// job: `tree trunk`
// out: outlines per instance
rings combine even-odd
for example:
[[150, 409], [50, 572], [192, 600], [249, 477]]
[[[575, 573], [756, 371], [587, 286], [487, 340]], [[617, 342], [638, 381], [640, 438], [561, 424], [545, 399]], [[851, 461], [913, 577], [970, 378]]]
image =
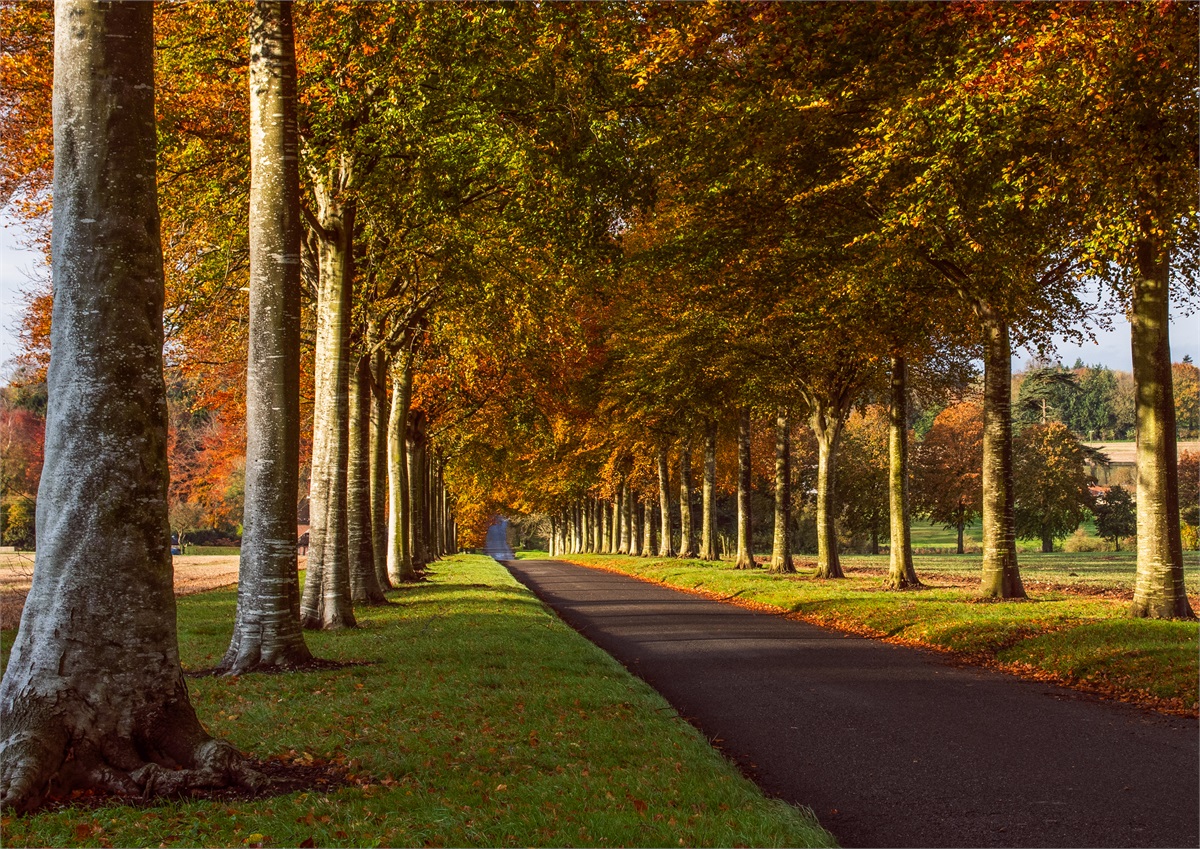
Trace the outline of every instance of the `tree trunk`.
[[816, 525], [818, 548], [817, 568], [815, 576], [819, 578], [844, 578], [844, 573], [840, 565], [836, 528], [836, 471], [837, 451], [843, 422], [836, 412], [830, 414], [822, 404], [816, 404], [812, 416], [812, 426], [818, 442], [818, 474], [816, 512]]
[[674, 557], [674, 551], [671, 527], [670, 492], [668, 454], [666, 446], [660, 446], [657, 459], [660, 520], [662, 530], [659, 541], [658, 557]]
[[1016, 556], [1012, 468], [1011, 385], [1011, 348], [1007, 323], [985, 304], [981, 309], [983, 320], [984, 352], [984, 421], [982, 487], [983, 567], [981, 595], [992, 598], [1026, 598], [1019, 571]]
[[776, 433], [775, 497], [773, 548], [769, 571], [777, 573], [795, 573], [795, 569], [792, 558], [790, 532], [791, 515], [790, 510], [791, 497], [790, 480], [791, 475], [790, 462], [790, 422], [785, 409], [781, 408], [777, 412]]
[[890, 549], [888, 585], [895, 589], [904, 589], [922, 585], [915, 572], [912, 554], [910, 520], [908, 502], [908, 408], [907, 359], [896, 354], [892, 357], [891, 384], [891, 402], [889, 412], [889, 509]]
[[716, 441], [716, 423], [710, 423], [706, 429], [705, 437], [702, 503], [702, 518], [700, 558], [707, 561], [714, 561], [718, 559], [716, 547], [715, 518]]
[[[37, 503], [37, 566], [0, 690], [0, 808], [26, 810], [41, 802], [53, 778], [60, 795], [77, 786], [148, 795], [181, 793], [189, 787], [265, 783], [230, 745], [209, 737], [192, 709], [179, 661], [167, 505], [167, 413], [162, 363], [164, 283], [156, 193], [152, 5], [134, 3], [98, 3], [64, 0], [56, 5], [53, 103], [55, 156], [52, 258], [54, 296], [44, 462]], [[261, 4], [254, 14], [281, 13], [278, 7]]]
[[956, 527], [957, 531], [957, 554], [961, 555], [965, 554], [964, 536], [965, 530], [965, 521], [963, 515], [963, 509], [960, 505], [959, 516]]
[[388, 476], [389, 498], [387, 566], [389, 576], [393, 584], [416, 581], [418, 577], [412, 561], [410, 538], [410, 496], [408, 476], [407, 430], [411, 400], [412, 378], [412, 356], [407, 354], [400, 362], [393, 362], [393, 387], [388, 429]]
[[654, 508], [651, 499], [643, 499], [643, 520], [641, 552], [640, 553], [642, 557], [652, 557], [654, 553]]
[[737, 524], [737, 555], [735, 563], [735, 569], [743, 569], [758, 568], [753, 556], [751, 502], [750, 411], [748, 407], [739, 411], [738, 452], [738, 477], [737, 500], [738, 507]]
[[349, 413], [349, 333], [353, 282], [352, 247], [355, 205], [344, 198], [344, 187], [349, 183], [351, 166], [344, 158], [327, 183], [318, 179], [314, 186], [317, 203], [319, 263], [315, 370], [314, 419], [310, 496], [310, 543], [301, 612], [303, 627], [318, 629], [334, 629], [356, 625], [350, 598], [347, 522], [348, 423]]
[[[388, 573], [388, 440], [387, 355], [381, 347], [371, 358], [371, 397], [369, 450], [370, 454], [371, 530], [376, 579], [382, 589], [387, 590], [393, 588]], [[368, 338], [373, 344], [378, 341], [378, 333], [372, 321], [368, 331]]]
[[432, 509], [433, 505], [433, 484], [432, 463], [430, 463], [430, 441], [428, 441], [428, 419], [425, 419], [425, 439], [421, 440], [420, 453], [421, 489], [421, 512], [415, 515], [421, 520], [421, 546], [425, 553], [421, 563], [423, 567], [438, 559], [438, 554], [433, 547], [434, 536], [433, 531]]
[[625, 499], [622, 503], [622, 510], [625, 522], [625, 534], [623, 542], [625, 549], [625, 554], [637, 554], [637, 535], [634, 529], [634, 487], [631, 483], [625, 482]]
[[296, 120], [296, 84], [291, 8], [288, 4], [259, 4], [252, 10], [250, 32], [251, 191], [250, 200], [249, 346], [246, 392], [246, 449], [242, 546], [240, 552], [237, 610], [231, 642], [218, 668], [231, 674], [303, 664], [313, 658], [303, 639], [299, 616], [300, 589], [297, 570], [297, 511], [299, 450], [300, 260], [301, 233]]
[[1041, 553], [1053, 553], [1054, 549], [1054, 541], [1053, 537], [1047, 534], [1043, 534], [1041, 540]]
[[626, 494], [626, 484], [622, 482], [617, 486], [616, 497], [613, 505], [614, 517], [614, 549], [617, 554], [629, 554], [627, 517], [625, 512]]
[[691, 446], [686, 441], [681, 449], [680, 460], [680, 507], [681, 527], [679, 556], [685, 558], [695, 558], [697, 554], [695, 535], [693, 529], [691, 505], [692, 499], [691, 458]]
[[609, 552], [613, 554], [620, 554], [619, 547], [620, 542], [619, 529], [620, 500], [622, 496], [619, 486], [614, 496], [614, 500], [611, 504], [611, 513], [609, 531]]
[[410, 551], [413, 571], [419, 575], [430, 561], [427, 550], [425, 533], [426, 529], [425, 513], [426, 491], [425, 457], [426, 449], [426, 420], [424, 412], [418, 409], [410, 411], [406, 437], [408, 468], [409, 498], [408, 522], [409, 526]]
[[[1169, 262], [1167, 250], [1154, 238], [1145, 235], [1137, 245], [1138, 267], [1132, 294], [1131, 339], [1136, 399], [1137, 441], [1136, 531], [1137, 568], [1131, 616], [1148, 618], [1196, 618], [1185, 593], [1178, 490], [1177, 440], [1169, 339]], [[1142, 221], [1143, 233], [1151, 230], [1148, 218]]]
[[370, 521], [371, 515], [370, 468], [369, 439], [371, 403], [371, 382], [369, 357], [359, 357], [352, 377], [350, 391], [350, 404], [347, 515], [347, 534], [352, 603], [385, 604], [386, 600], [376, 575]]

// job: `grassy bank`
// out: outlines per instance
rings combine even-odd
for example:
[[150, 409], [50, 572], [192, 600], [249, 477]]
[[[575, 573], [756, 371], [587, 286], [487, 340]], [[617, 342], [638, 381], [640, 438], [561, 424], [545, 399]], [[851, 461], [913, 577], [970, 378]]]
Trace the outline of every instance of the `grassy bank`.
[[[210, 729], [261, 760], [283, 755], [290, 761], [331, 760], [349, 769], [354, 783], [332, 793], [309, 792], [245, 802], [175, 802], [142, 809], [114, 805], [93, 811], [64, 810], [2, 820], [4, 846], [167, 846], [314, 845], [318, 846], [831, 845], [831, 839], [806, 812], [765, 798], [654, 692], [547, 611], [531, 594], [490, 558], [462, 556], [433, 565], [430, 581], [392, 593], [393, 606], [360, 609], [361, 629], [307, 635], [311, 648], [321, 658], [372, 662], [339, 670], [190, 681], [193, 701]], [[185, 668], [211, 667], [229, 643], [235, 593], [217, 590], [179, 600], [180, 640]], [[5, 659], [14, 634], [3, 632]]]
[[[885, 557], [844, 557], [847, 579], [816, 580], [801, 562], [799, 575], [772, 575], [762, 571], [735, 571], [726, 563], [603, 555], [572, 555], [563, 559], [615, 570], [657, 582], [742, 603], [781, 610], [818, 624], [955, 652], [973, 662], [1002, 667], [1028, 675], [1055, 678], [1078, 688], [1171, 711], [1196, 713], [1199, 669], [1200, 627], [1195, 623], [1136, 620], [1126, 617], [1134, 566], [1131, 554], [1060, 554], [1023, 556], [1022, 571], [1031, 600], [1006, 603], [985, 602], [977, 598], [980, 557], [918, 557], [915, 565], [927, 588], [901, 592], [885, 591], [880, 583], [888, 562]], [[1195, 592], [1198, 577], [1194, 558], [1189, 560], [1188, 587]]]

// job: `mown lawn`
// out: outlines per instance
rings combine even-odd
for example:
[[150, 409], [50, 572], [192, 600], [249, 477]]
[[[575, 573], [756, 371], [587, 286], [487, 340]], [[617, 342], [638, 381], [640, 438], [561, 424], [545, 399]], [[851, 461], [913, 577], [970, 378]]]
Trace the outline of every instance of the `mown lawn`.
[[[916, 568], [926, 588], [897, 592], [882, 588], [887, 557], [844, 557], [845, 580], [818, 580], [811, 577], [811, 562], [797, 557], [798, 575], [785, 576], [759, 571], [734, 571], [728, 563], [581, 554], [560, 558], [582, 564], [612, 569], [649, 580], [742, 603], [783, 611], [814, 623], [955, 652], [973, 662], [1002, 667], [1028, 675], [1056, 678], [1078, 688], [1175, 712], [1197, 712], [1200, 674], [1200, 627], [1197, 623], [1136, 620], [1126, 617], [1134, 571], [1133, 554], [1023, 554], [1020, 566], [1030, 600], [992, 603], [976, 596], [982, 558], [969, 555], [916, 557]], [[1186, 579], [1190, 592], [1200, 591], [1200, 573], [1194, 553], [1189, 553]], [[531, 551], [519, 557], [546, 557]], [[1200, 598], [1193, 597], [1193, 606], [1200, 610]]]
[[[309, 840], [317, 846], [521, 846], [834, 845], [810, 813], [765, 797], [653, 691], [559, 620], [489, 557], [459, 556], [433, 565], [429, 581], [393, 593], [391, 607], [361, 609], [359, 630], [306, 635], [318, 657], [371, 663], [330, 671], [190, 680], [193, 702], [210, 729], [259, 759], [335, 761], [354, 776], [351, 785], [330, 793], [308, 792], [244, 802], [178, 801], [141, 809], [113, 804], [97, 810], [69, 809], [2, 819], [3, 846], [296, 846]], [[180, 642], [185, 668], [208, 668], [222, 655], [230, 635], [236, 594], [217, 590], [179, 599]], [[5, 662], [14, 632], [2, 633]]]

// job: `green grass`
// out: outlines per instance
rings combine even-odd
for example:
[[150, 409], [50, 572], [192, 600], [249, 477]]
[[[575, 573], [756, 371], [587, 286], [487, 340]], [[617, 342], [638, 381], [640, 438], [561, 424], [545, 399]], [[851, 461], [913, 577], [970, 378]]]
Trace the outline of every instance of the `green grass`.
[[[957, 531], [953, 528], [947, 529], [940, 524], [932, 524], [922, 520], [915, 520], [910, 530], [913, 549], [919, 551], [953, 553], [957, 546]], [[964, 548], [978, 552], [982, 545], [982, 525], [977, 521], [972, 525], [964, 528]], [[1017, 540], [1018, 551], [1024, 553], [1041, 553], [1041, 540]], [[1097, 543], [1101, 542], [1096, 535], [1094, 521], [1088, 518], [1080, 527], [1084, 530], [1086, 538]], [[1057, 546], [1061, 548], [1066, 538], [1055, 540]], [[882, 542], [886, 545], [886, 537]]]
[[[779, 576], [760, 571], [735, 571], [728, 565], [676, 559], [646, 559], [606, 555], [571, 555], [563, 559], [610, 568], [672, 586], [787, 611], [819, 624], [949, 650], [987, 665], [1004, 665], [1027, 674], [1055, 678], [1081, 688], [1174, 711], [1197, 711], [1197, 682], [1200, 677], [1200, 629], [1195, 622], [1152, 622], [1126, 618], [1135, 567], [1132, 553], [1075, 554], [1023, 555], [1020, 566], [1031, 600], [1005, 603], [985, 602], [976, 596], [982, 559], [972, 555], [916, 557], [916, 568], [927, 588], [896, 593], [882, 588], [887, 557], [844, 557], [845, 580], [816, 580], [798, 559], [799, 575]], [[1200, 590], [1200, 570], [1195, 556], [1189, 553], [1186, 581], [1190, 592]], [[546, 556], [530, 552], [519, 557]]]
[[[766, 798], [651, 689], [563, 623], [489, 557], [459, 556], [433, 565], [430, 581], [392, 593], [392, 607], [360, 609], [360, 629], [307, 635], [310, 646], [321, 658], [372, 661], [372, 665], [328, 671], [189, 681], [193, 701], [210, 730], [257, 757], [322, 758], [343, 763], [356, 778], [355, 784], [328, 795], [312, 792], [238, 803], [174, 802], [145, 810], [114, 805], [93, 811], [65, 810], [3, 820], [3, 845], [236, 846], [255, 844], [294, 846], [311, 837], [317, 846], [832, 845], [832, 839], [806, 811]], [[216, 591], [179, 599], [180, 642], [185, 668], [211, 666], [227, 648], [236, 594]], [[14, 634], [3, 633], [5, 658]], [[81, 835], [89, 823], [103, 830]]]
[[191, 556], [217, 556], [240, 555], [240, 548], [236, 546], [210, 546], [190, 545], [185, 545], [184, 554]]

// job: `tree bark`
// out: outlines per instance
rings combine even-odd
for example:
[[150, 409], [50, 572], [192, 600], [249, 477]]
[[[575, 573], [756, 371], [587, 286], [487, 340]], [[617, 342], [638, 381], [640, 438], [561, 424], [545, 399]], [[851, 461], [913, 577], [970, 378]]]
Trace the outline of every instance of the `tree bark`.
[[371, 526], [370, 457], [369, 444], [371, 405], [371, 379], [369, 357], [359, 357], [351, 379], [347, 491], [347, 533], [351, 594], [352, 603], [385, 604], [386, 600], [376, 575]]
[[777, 573], [792, 573], [796, 571], [792, 558], [790, 529], [791, 513], [790, 422], [786, 410], [780, 408], [777, 413], [776, 429], [775, 504], [773, 548], [769, 571]]
[[965, 521], [963, 517], [963, 509], [960, 504], [959, 515], [956, 527], [957, 533], [957, 554], [961, 555], [965, 554], [964, 533], [965, 535]]
[[343, 158], [328, 179], [313, 181], [317, 205], [319, 263], [315, 371], [314, 421], [310, 492], [310, 543], [301, 612], [303, 627], [318, 629], [352, 628], [356, 624], [350, 597], [347, 514], [349, 387], [349, 334], [353, 276], [352, 249], [355, 204], [344, 196], [353, 171], [349, 159]]
[[615, 553], [622, 554], [629, 554], [628, 537], [628, 524], [625, 510], [626, 496], [626, 485], [623, 481], [617, 487], [616, 496], [613, 507], [614, 513], [614, 532], [615, 538], [614, 545]]
[[167, 505], [167, 413], [162, 361], [164, 282], [156, 191], [153, 53], [153, 8], [150, 4], [61, 0], [55, 7], [53, 114], [55, 155], [52, 262], [54, 296], [44, 462], [37, 503], [37, 565], [0, 691], [0, 807], [27, 811], [48, 794], [82, 786], [150, 796], [183, 792], [189, 787], [265, 783], [229, 744], [212, 739], [203, 729], [190, 702], [179, 661]]
[[836, 472], [837, 451], [843, 422], [837, 411], [830, 412], [822, 404], [816, 403], [812, 415], [812, 425], [818, 444], [818, 473], [816, 513], [818, 552], [816, 578], [844, 578], [844, 573], [840, 565], [836, 527]]
[[748, 407], [739, 410], [738, 451], [738, 477], [737, 500], [738, 507], [737, 524], [737, 555], [735, 563], [735, 569], [745, 569], [758, 568], [753, 556], [751, 503], [751, 476], [750, 411]]
[[620, 509], [623, 515], [625, 527], [623, 541], [625, 549], [625, 554], [637, 554], [637, 536], [634, 531], [634, 486], [626, 481], [624, 490], [625, 498]]
[[412, 378], [412, 356], [408, 355], [398, 362], [393, 362], [393, 387], [388, 429], [388, 486], [389, 490], [387, 568], [392, 584], [416, 581], [418, 577], [412, 561], [410, 539], [410, 496], [408, 474], [407, 429], [411, 402]]
[[242, 546], [240, 552], [237, 611], [231, 641], [219, 668], [230, 674], [302, 664], [313, 658], [303, 639], [299, 616], [300, 587], [297, 570], [297, 517], [299, 452], [300, 260], [301, 233], [296, 115], [296, 85], [291, 6], [280, 3], [257, 3], [251, 12], [249, 73], [251, 173], [249, 229], [249, 343], [246, 394], [247, 432]]
[[[377, 581], [383, 590], [392, 589], [387, 567], [388, 555], [388, 443], [387, 355], [381, 347], [371, 357], [370, 438], [369, 442], [370, 462], [370, 485], [372, 549]], [[373, 321], [368, 330], [368, 340], [374, 345], [378, 340], [378, 333]]]
[[642, 533], [641, 556], [648, 558], [654, 556], [654, 508], [651, 499], [643, 499], [642, 505], [643, 521]]
[[621, 491], [619, 486], [614, 496], [614, 500], [611, 504], [611, 514], [609, 530], [610, 537], [609, 542], [609, 552], [613, 554], [620, 554], [619, 547], [620, 540], [619, 531], [619, 522]]
[[660, 521], [662, 530], [659, 541], [658, 557], [671, 557], [675, 555], [671, 527], [670, 490], [668, 452], [666, 446], [660, 446], [657, 458], [658, 486], [660, 514]]
[[983, 563], [981, 595], [992, 598], [1026, 598], [1018, 568], [1015, 541], [1014, 504], [1012, 469], [1011, 385], [1011, 348], [1008, 324], [992, 309], [985, 305], [981, 308], [984, 342], [984, 417], [982, 491]]
[[691, 446], [686, 441], [681, 449], [680, 460], [680, 507], [681, 527], [679, 556], [685, 558], [695, 558], [698, 554], [693, 526], [691, 506], [692, 498]]
[[[1133, 287], [1131, 325], [1131, 344], [1136, 397], [1137, 443], [1136, 527], [1137, 568], [1131, 616], [1148, 618], [1196, 618], [1185, 593], [1178, 490], [1177, 439], [1169, 340], [1169, 262], [1167, 249], [1151, 235], [1144, 235], [1137, 247], [1138, 268]], [[1153, 230], [1149, 219], [1142, 219], [1142, 231], [1148, 234]]]
[[410, 411], [406, 437], [408, 467], [409, 501], [408, 519], [411, 560], [413, 571], [419, 575], [430, 561], [426, 544], [426, 523], [425, 519], [426, 481], [426, 419], [423, 411], [417, 409]]
[[888, 585], [895, 589], [904, 589], [922, 585], [915, 572], [912, 553], [910, 519], [908, 500], [908, 398], [907, 361], [905, 357], [894, 354], [891, 365], [891, 402], [889, 412], [889, 507], [890, 549]]
[[716, 548], [715, 515], [716, 446], [716, 423], [710, 423], [706, 429], [705, 437], [702, 506], [701, 542], [699, 556], [702, 560], [713, 561], [719, 559]]

